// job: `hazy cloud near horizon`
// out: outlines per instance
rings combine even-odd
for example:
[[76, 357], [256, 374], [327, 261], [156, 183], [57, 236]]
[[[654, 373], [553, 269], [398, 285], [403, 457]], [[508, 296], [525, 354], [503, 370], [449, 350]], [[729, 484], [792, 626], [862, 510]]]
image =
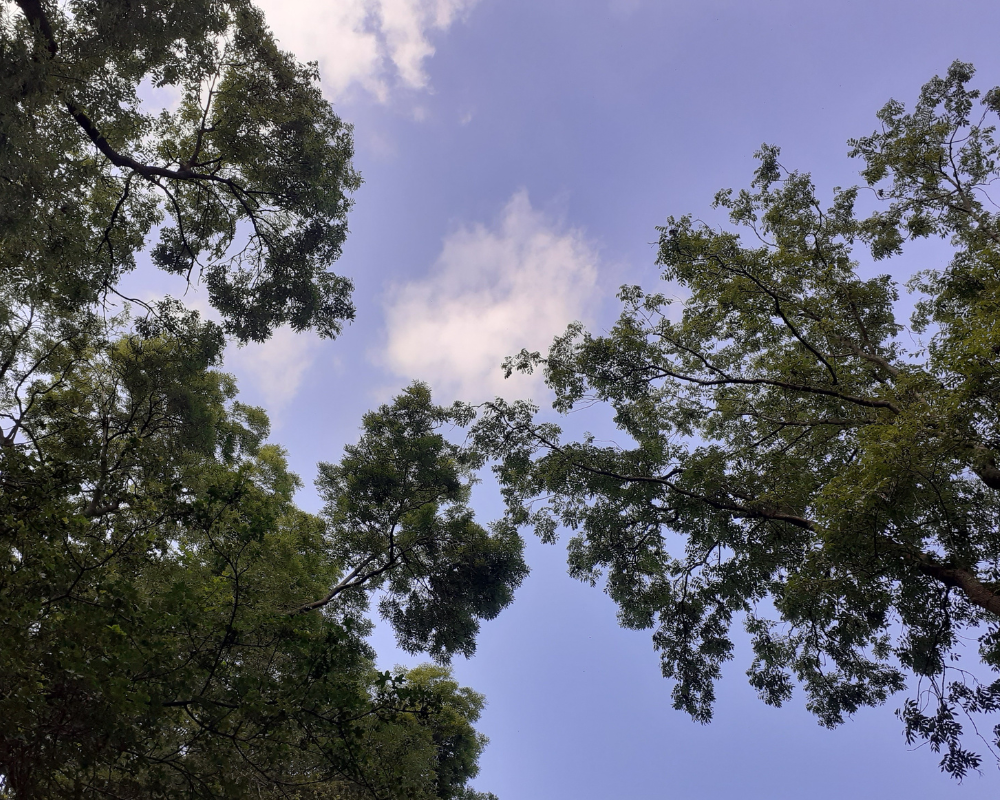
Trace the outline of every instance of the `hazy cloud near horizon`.
[[424, 62], [434, 54], [433, 36], [444, 32], [468, 13], [479, 0], [341, 0], [336, 3], [316, 3], [309, 0], [258, 0], [282, 47], [293, 51], [301, 60], [318, 60], [325, 93], [333, 99], [341, 99], [358, 87], [385, 103], [395, 89], [422, 90], [429, 86]]
[[587, 318], [596, 297], [599, 255], [582, 230], [567, 227], [532, 206], [526, 190], [513, 194], [493, 227], [477, 223], [460, 228], [445, 238], [439, 258], [425, 277], [390, 288], [385, 310], [387, 339], [382, 358], [384, 365], [399, 375], [428, 381], [441, 395], [440, 400], [461, 399], [476, 402], [487, 396], [525, 397], [539, 394], [542, 385], [538, 375], [505, 380], [500, 366], [504, 358], [525, 348], [545, 351], [554, 336], [562, 332], [569, 321]]

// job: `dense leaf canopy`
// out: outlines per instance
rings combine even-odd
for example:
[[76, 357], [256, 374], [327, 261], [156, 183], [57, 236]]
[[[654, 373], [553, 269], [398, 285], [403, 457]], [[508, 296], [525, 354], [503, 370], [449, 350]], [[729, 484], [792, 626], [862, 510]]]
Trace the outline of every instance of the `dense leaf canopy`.
[[[18, 798], [90, 796], [216, 798], [299, 791], [301, 797], [462, 798], [485, 740], [473, 730], [483, 698], [454, 684], [442, 667], [380, 675], [366, 641], [368, 596], [385, 581], [384, 612], [411, 650], [429, 649], [440, 659], [473, 649], [479, 620], [498, 614], [525, 573], [517, 534], [489, 534], [475, 524], [463, 503], [469, 483], [459, 466], [464, 457], [435, 430], [449, 418], [420, 386], [365, 419], [366, 434], [338, 466], [326, 466], [327, 518], [306, 514], [292, 504], [298, 480], [287, 471], [282, 450], [264, 442], [268, 425], [263, 411], [239, 404], [231, 377], [214, 370], [222, 343], [220, 329], [175, 305], [162, 304], [155, 319], [105, 321], [91, 314], [55, 321], [13, 302], [4, 309], [0, 466], [0, 719], [0, 789]], [[383, 437], [403, 417], [420, 436]]]
[[[280, 324], [333, 336], [351, 315], [350, 282], [327, 271], [345, 239], [349, 194], [360, 182], [351, 165], [352, 133], [320, 95], [315, 70], [278, 49], [259, 12], [248, 2], [19, 1], [0, 7], [0, 563], [0, 798], [333, 798], [473, 800], [486, 797], [467, 787], [486, 739], [474, 730], [484, 699], [453, 681], [445, 664], [454, 653], [472, 653], [479, 623], [502, 610], [526, 571], [516, 530], [478, 527], [468, 507], [470, 455], [441, 434], [454, 419], [419, 384], [363, 420], [362, 439], [337, 463], [323, 466], [324, 514], [307, 514], [293, 504], [298, 482], [279, 447], [269, 443], [264, 411], [238, 402], [234, 379], [219, 369], [226, 341], [264, 340]], [[174, 300], [123, 303], [121, 281], [151, 239], [154, 264], [204, 286], [223, 323], [207, 322]], [[369, 643], [368, 606], [377, 591], [380, 609], [409, 651], [429, 651], [440, 664], [379, 673]], [[157, 90], [168, 99], [165, 111], [146, 110]]]
[[[703, 722], [711, 718], [715, 681], [735, 650], [730, 626], [741, 619], [752, 639], [753, 659], [747, 674], [765, 702], [781, 705], [800, 683], [821, 724], [836, 725], [862, 706], [877, 705], [907, 686], [911, 694], [900, 711], [909, 741], [924, 739], [943, 754], [942, 767], [958, 776], [982, 763], [976, 743], [963, 736], [963, 722], [1000, 707], [1000, 435], [1000, 219], [988, 191], [1000, 173], [995, 132], [1000, 93], [971, 90], [972, 66], [958, 62], [924, 87], [912, 113], [895, 100], [879, 111], [880, 130], [850, 143], [871, 191], [837, 190], [828, 208], [819, 202], [809, 175], [783, 169], [775, 147], [764, 146], [750, 190], [718, 193], [715, 203], [730, 214], [732, 229], [716, 229], [682, 216], [660, 228], [659, 264], [684, 301], [624, 286], [622, 317], [606, 335], [594, 335], [573, 324], [545, 356], [525, 351], [508, 362], [508, 370], [541, 368], [561, 413], [603, 404], [625, 438], [617, 444], [563, 440], [558, 425], [537, 423], [530, 403], [491, 403], [473, 429], [485, 457], [494, 457], [514, 524], [532, 523], [550, 539], [560, 523], [576, 532], [569, 545], [570, 572], [585, 581], [604, 580], [626, 626], [651, 629], [678, 706]], [[918, 300], [909, 333], [896, 317], [898, 286], [889, 275], [866, 275], [855, 258], [867, 251], [876, 261], [901, 255], [912, 238], [941, 236], [954, 246], [951, 263], [914, 273], [909, 284]], [[968, 639], [979, 640], [980, 670], [973, 655], [955, 662]], [[996, 748], [1000, 732], [980, 727], [986, 748]], [[862, 201], [879, 205], [866, 216], [857, 211]]]
[[[228, 332], [241, 340], [264, 340], [275, 326], [285, 323], [332, 337], [353, 314], [350, 281], [327, 271], [345, 242], [349, 195], [361, 182], [352, 165], [352, 133], [321, 96], [314, 66], [303, 65], [277, 47], [258, 10], [247, 1], [83, 0], [60, 4], [27, 0], [0, 9], [0, 270], [34, 298], [72, 307], [116, 292], [119, 278], [133, 268], [148, 236], [160, 236], [151, 256], [160, 268], [203, 283]], [[153, 90], [166, 99], [167, 109], [146, 110]]]
[[[448, 659], [473, 653], [480, 624], [501, 612], [526, 574], [517, 526], [534, 525], [545, 540], [568, 526], [571, 574], [606, 586], [627, 627], [651, 629], [678, 707], [708, 722], [722, 665], [734, 655], [733, 623], [743, 623], [753, 646], [747, 675], [766, 703], [782, 704], [801, 686], [820, 723], [829, 726], [907, 689], [899, 714], [909, 741], [927, 740], [956, 777], [983, 763], [967, 722], [1000, 710], [1000, 321], [1000, 216], [988, 192], [1000, 172], [995, 126], [1000, 90], [973, 91], [971, 65], [957, 63], [925, 86], [912, 112], [893, 100], [879, 112], [879, 130], [850, 144], [868, 186], [835, 191], [831, 205], [821, 204], [809, 175], [783, 168], [777, 147], [763, 146], [751, 188], [715, 197], [733, 225], [717, 230], [682, 215], [660, 228], [661, 275], [683, 299], [623, 286], [621, 318], [604, 336], [573, 324], [545, 355], [523, 351], [506, 369], [542, 370], [560, 413], [600, 404], [609, 410], [623, 442], [569, 441], [528, 402], [439, 408], [421, 383], [364, 417], [359, 441], [319, 471], [323, 511], [309, 515], [293, 503], [297, 487], [262, 410], [241, 404], [220, 359], [227, 341], [263, 341], [281, 324], [333, 337], [353, 315], [350, 281], [329, 271], [344, 244], [356, 174], [351, 131], [320, 94], [316, 69], [279, 50], [260, 12], [247, 0], [18, 0], [0, 5], [0, 721], [0, 798], [336, 798], [472, 800], [485, 797], [468, 787], [486, 739], [474, 729], [484, 698], [451, 680]], [[125, 302], [121, 280], [147, 258], [180, 281], [203, 284], [222, 324], [205, 321], [173, 300]], [[857, 262], [901, 258], [912, 239], [934, 236], [951, 242], [951, 262], [910, 274], [917, 304], [908, 329], [898, 320], [898, 283]], [[374, 605], [406, 651], [429, 653], [438, 664], [379, 673], [368, 642]], [[503, 521], [481, 527], [468, 506], [474, 471], [493, 458], [509, 510]], [[979, 725], [980, 745], [1000, 749], [1000, 730]], [[472, 424], [471, 444], [455, 445], [448, 429]]]

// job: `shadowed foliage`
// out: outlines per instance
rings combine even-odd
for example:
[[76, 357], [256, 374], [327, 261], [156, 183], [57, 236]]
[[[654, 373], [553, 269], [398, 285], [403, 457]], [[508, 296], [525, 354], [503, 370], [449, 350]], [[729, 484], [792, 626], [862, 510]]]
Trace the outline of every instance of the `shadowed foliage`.
[[[477, 619], [498, 613], [523, 573], [519, 539], [489, 537], [463, 508], [439, 515], [418, 503], [399, 529], [400, 559], [382, 562], [378, 578], [351, 569], [371, 553], [341, 521], [306, 514], [292, 503], [298, 479], [288, 472], [281, 448], [263, 442], [269, 426], [264, 411], [239, 404], [231, 377], [215, 370], [223, 341], [220, 329], [175, 305], [163, 303], [153, 319], [106, 321], [89, 314], [55, 320], [11, 303], [4, 310], [0, 462], [0, 719], [0, 797], [51, 798], [80, 796], [218, 798], [276, 796], [384, 798], [473, 798], [466, 786], [485, 740], [473, 730], [483, 698], [456, 685], [442, 667], [379, 674], [367, 641], [367, 596], [385, 580], [396, 588], [389, 617], [413, 650], [430, 647], [438, 658], [472, 650]], [[456, 451], [426, 430], [419, 467], [408, 472], [410, 497], [458, 502], [468, 490], [456, 471]], [[348, 456], [337, 469], [353, 487], [403, 461], [413, 446], [405, 437], [381, 449], [368, 474]], [[332, 506], [349, 506], [364, 520], [379, 517], [387, 500], [378, 493], [343, 497], [326, 488]], [[399, 400], [408, 413], [441, 419], [424, 389]], [[438, 586], [437, 573], [479, 592], [424, 595], [415, 580]], [[311, 601], [340, 587], [319, 612]], [[421, 572], [410, 570], [421, 547]]]
[[[278, 48], [260, 13], [250, 2], [83, 0], [63, 4], [26, 0], [0, 7], [0, 205], [0, 270], [35, 300], [71, 307], [113, 294], [122, 275], [132, 270], [148, 236], [159, 235], [152, 260], [164, 270], [203, 282], [227, 332], [241, 341], [262, 341], [281, 323], [333, 337], [353, 314], [351, 282], [328, 271], [345, 241], [349, 195], [361, 182], [352, 165], [352, 133], [321, 96], [315, 66], [303, 65]], [[163, 99], [164, 109], [149, 108], [152, 94]]]

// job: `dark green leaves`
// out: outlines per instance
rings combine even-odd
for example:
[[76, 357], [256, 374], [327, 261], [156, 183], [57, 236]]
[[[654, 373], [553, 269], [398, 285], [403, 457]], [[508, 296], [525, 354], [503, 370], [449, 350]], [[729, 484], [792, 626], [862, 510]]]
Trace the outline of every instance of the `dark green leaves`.
[[[0, 104], [3, 147], [0, 170], [6, 188], [0, 201], [4, 271], [36, 301], [76, 304], [112, 295], [119, 277], [135, 267], [135, 257], [159, 225], [159, 243], [153, 252], [154, 263], [189, 280], [203, 280], [227, 332], [241, 341], [262, 341], [281, 323], [333, 337], [353, 314], [350, 281], [328, 271], [344, 243], [350, 194], [361, 182], [351, 163], [353, 148], [350, 127], [341, 122], [321, 95], [315, 70], [278, 49], [258, 10], [240, 0], [180, 5], [173, 3], [74, 3], [65, 9], [23, 2], [23, 13], [3, 12], [8, 19], [0, 46], [13, 57]], [[180, 92], [179, 107], [154, 113], [144, 109], [138, 86], [144, 82]]]
[[[218, 327], [167, 303], [155, 318], [111, 328], [91, 315], [58, 322], [12, 304], [6, 307], [2, 344], [3, 437], [0, 441], [0, 719], [0, 775], [13, 797], [74, 797], [80, 788], [123, 797], [205, 798], [276, 797], [301, 789], [303, 797], [462, 798], [485, 740], [472, 729], [483, 699], [453, 682], [442, 667], [380, 677], [364, 637], [371, 625], [360, 613], [372, 591], [385, 586], [384, 605], [408, 647], [442, 657], [472, 650], [479, 620], [498, 614], [525, 573], [517, 534], [486, 534], [463, 504], [469, 487], [463, 454], [433, 430], [448, 417], [416, 386], [390, 410], [368, 416], [366, 436], [342, 464], [337, 478], [350, 490], [328, 524], [292, 504], [299, 479], [289, 473], [282, 449], [263, 442], [268, 426], [264, 412], [236, 403], [233, 379], [212, 370], [222, 344]], [[290, 613], [337, 585], [348, 586], [347, 602], [329, 605], [324, 613]], [[370, 572], [344, 584], [344, 572], [363, 562]], [[395, 549], [377, 527], [394, 519]]]
[[[372, 626], [362, 613], [375, 590], [406, 647], [445, 659], [455, 652], [471, 653], [479, 623], [506, 606], [525, 571], [518, 534], [503, 527], [488, 534], [467, 509], [470, 458], [435, 431], [452, 418], [416, 386], [392, 407], [367, 417], [365, 436], [338, 467], [328, 467], [329, 521], [300, 511], [292, 502], [299, 483], [278, 446], [265, 443], [270, 425], [263, 410], [238, 403], [234, 379], [218, 370], [226, 339], [264, 341], [280, 324], [333, 337], [353, 315], [350, 281], [328, 271], [342, 251], [351, 192], [358, 187], [351, 132], [321, 96], [316, 69], [279, 50], [258, 9], [244, 0], [23, 1], [0, 5], [0, 446], [0, 794], [17, 798], [103, 796], [126, 798], [485, 798], [467, 787], [486, 739], [473, 729], [483, 698], [457, 685], [443, 666], [379, 674], [365, 636]], [[152, 263], [205, 288], [223, 323], [207, 323], [175, 301], [131, 301], [145, 316], [120, 308], [120, 280], [153, 238]], [[164, 110], [147, 107], [157, 88], [176, 98]]]
[[467, 505], [471, 484], [470, 457], [462, 448], [447, 441], [439, 429], [452, 420], [452, 412], [432, 404], [428, 388], [416, 383], [390, 405], [364, 416], [364, 434], [357, 445], [348, 446], [339, 465], [321, 464], [318, 486], [324, 498], [333, 546], [343, 559], [347, 575], [326, 597], [308, 607], [319, 607], [360, 587], [385, 589], [378, 608], [394, 627], [402, 647], [412, 652], [425, 651], [444, 661], [457, 652], [472, 655], [480, 620], [493, 618], [513, 600], [513, 591], [528, 572], [522, 557], [523, 544], [513, 528], [497, 523], [489, 532], [476, 523]]

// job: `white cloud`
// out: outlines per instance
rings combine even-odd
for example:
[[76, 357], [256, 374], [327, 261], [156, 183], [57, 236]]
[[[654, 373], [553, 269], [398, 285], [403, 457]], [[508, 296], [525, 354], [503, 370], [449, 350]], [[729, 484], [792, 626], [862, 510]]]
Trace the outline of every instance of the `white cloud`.
[[[297, 333], [287, 325], [276, 329], [268, 340], [262, 343], [249, 343], [241, 347], [230, 339], [225, 350], [221, 370], [236, 375], [243, 401], [263, 404], [271, 416], [272, 423], [280, 422], [280, 414], [297, 395], [305, 376], [317, 357], [322, 341], [318, 335], [310, 331]], [[209, 302], [206, 290], [197, 283], [189, 284], [179, 296], [175, 294], [178, 284], [174, 277], [155, 272], [145, 276], [146, 281], [136, 272], [127, 278], [123, 289], [147, 303], [154, 303], [166, 296], [173, 295], [189, 309], [196, 311], [204, 318], [222, 324], [222, 316]], [[159, 279], [152, 286], [147, 282], [150, 277]], [[129, 285], [133, 280], [138, 284], [129, 292]], [[133, 312], [142, 310], [133, 308]]]
[[631, 17], [643, 4], [643, 0], [610, 0], [609, 6], [613, 15], [625, 19]]
[[340, 98], [357, 85], [385, 101], [393, 88], [424, 89], [429, 85], [424, 62], [436, 52], [430, 38], [437, 32], [443, 32], [469, 12], [478, 0], [318, 0], [257, 0], [282, 46], [293, 51], [301, 60], [318, 60], [326, 93], [335, 99]]
[[298, 333], [286, 326], [276, 330], [266, 342], [248, 344], [242, 347], [231, 346], [227, 349], [224, 368], [235, 373], [242, 384], [248, 382], [253, 393], [260, 397], [269, 412], [273, 415], [280, 413], [296, 396], [307, 369], [312, 365], [320, 339], [313, 333]]
[[560, 334], [571, 321], [585, 318], [595, 298], [599, 257], [580, 230], [565, 228], [531, 206], [527, 193], [521, 190], [508, 201], [495, 230], [478, 223], [447, 236], [439, 258], [426, 279], [394, 287], [386, 304], [387, 340], [383, 358], [387, 367], [406, 378], [427, 380], [438, 392], [442, 401], [454, 397], [476, 402], [486, 395], [539, 396], [539, 377], [504, 380], [501, 365], [503, 358], [524, 348], [545, 351], [554, 335]]

